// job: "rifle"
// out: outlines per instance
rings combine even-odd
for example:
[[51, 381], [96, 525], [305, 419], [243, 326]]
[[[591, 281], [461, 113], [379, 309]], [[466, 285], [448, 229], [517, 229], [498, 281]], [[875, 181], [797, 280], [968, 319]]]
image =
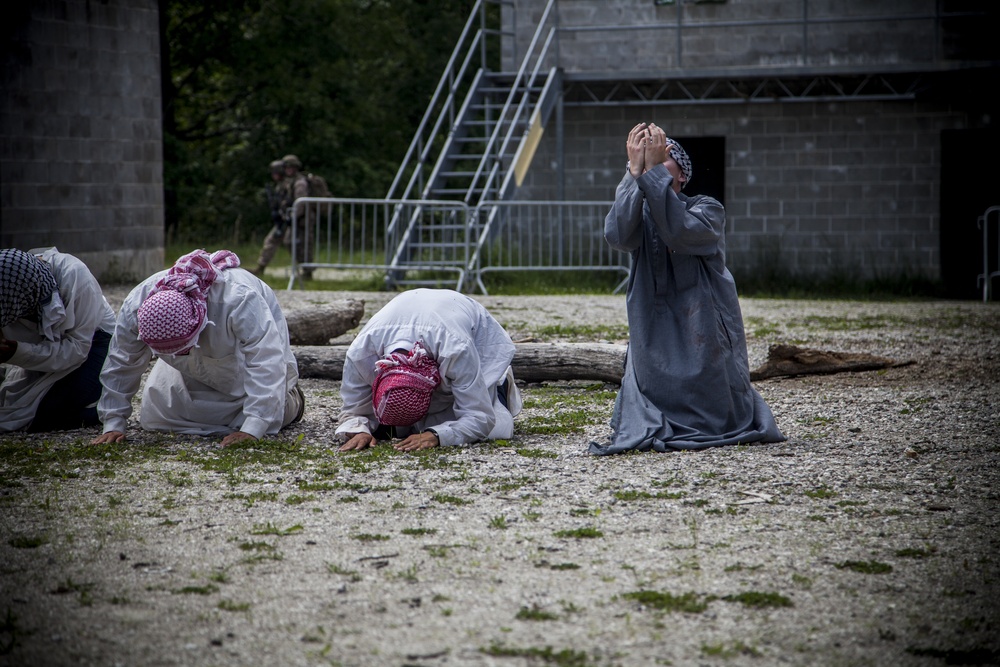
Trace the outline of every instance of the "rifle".
[[279, 233], [283, 233], [288, 221], [282, 206], [282, 198], [280, 193], [276, 191], [272, 184], [267, 184], [265, 188], [267, 200], [271, 216], [271, 223], [278, 229]]

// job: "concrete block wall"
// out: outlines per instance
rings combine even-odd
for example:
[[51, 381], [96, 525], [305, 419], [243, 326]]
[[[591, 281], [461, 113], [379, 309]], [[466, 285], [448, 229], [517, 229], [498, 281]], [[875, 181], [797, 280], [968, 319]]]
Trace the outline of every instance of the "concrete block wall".
[[[559, 65], [568, 76], [637, 72], [661, 72], [719, 68], [818, 67], [925, 64], [942, 58], [941, 42], [943, 33], [938, 29], [936, 0], [761, 0], [732, 0], [698, 4], [684, 0], [658, 6], [650, 0], [559, 0], [556, 4], [559, 29]], [[503, 10], [507, 30], [516, 24], [518, 53], [524, 54], [547, 0], [521, 0]], [[503, 67], [513, 72], [518, 66], [509, 47]]]
[[[683, 145], [685, 137], [725, 137], [725, 203], [727, 211], [727, 262], [733, 271], [753, 271], [779, 264], [789, 274], [826, 274], [857, 271], [866, 277], [915, 276], [940, 278], [940, 131], [965, 127], [966, 115], [949, 109], [912, 102], [819, 103], [634, 107], [568, 107], [565, 111], [565, 200], [613, 200], [615, 187], [624, 173], [626, 160], [624, 144], [628, 130], [639, 120], [654, 120]], [[558, 172], [554, 121], [546, 131], [518, 199], [555, 199]], [[698, 194], [698, 160], [689, 192]]]
[[101, 280], [129, 282], [143, 278], [163, 267], [164, 220], [159, 35], [157, 0], [42, 0], [13, 6], [4, 12], [13, 39], [4, 46], [3, 86], [0, 95], [0, 247], [32, 248], [54, 245], [81, 258]]

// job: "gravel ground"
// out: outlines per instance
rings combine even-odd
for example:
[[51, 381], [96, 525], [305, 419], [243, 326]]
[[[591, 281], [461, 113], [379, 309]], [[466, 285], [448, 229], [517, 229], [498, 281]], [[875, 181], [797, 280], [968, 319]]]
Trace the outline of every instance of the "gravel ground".
[[[752, 368], [761, 364], [773, 342], [875, 354], [915, 363], [882, 371], [768, 380], [756, 383], [789, 439], [783, 444], [721, 448], [694, 453], [587, 456], [587, 442], [605, 437], [616, 385], [571, 381], [521, 385], [525, 406], [512, 441], [406, 455], [385, 447], [341, 456], [328, 447], [339, 405], [338, 382], [304, 379], [305, 419], [273, 440], [224, 451], [211, 440], [133, 432], [124, 447], [87, 447], [96, 430], [0, 440], [0, 665], [499, 665], [891, 665], [1000, 664], [1000, 587], [998, 498], [1000, 494], [1000, 306], [954, 302], [878, 303], [744, 299]], [[623, 296], [481, 297], [516, 340], [624, 342], [626, 320]], [[285, 309], [334, 298], [362, 298], [370, 317], [391, 295], [375, 293], [280, 292]], [[108, 290], [116, 307], [124, 292]]]

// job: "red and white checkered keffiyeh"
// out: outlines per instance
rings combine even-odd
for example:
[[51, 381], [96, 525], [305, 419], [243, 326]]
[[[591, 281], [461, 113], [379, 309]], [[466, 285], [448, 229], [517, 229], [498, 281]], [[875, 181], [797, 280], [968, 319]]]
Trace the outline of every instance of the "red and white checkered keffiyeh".
[[208, 323], [206, 318], [207, 306], [206, 299], [208, 291], [223, 270], [238, 267], [241, 260], [229, 250], [220, 250], [210, 255], [202, 248], [181, 257], [162, 279], [158, 281], [139, 309], [137, 315], [140, 339], [158, 354], [167, 355], [180, 354], [194, 347], [201, 332]]
[[429, 355], [420, 343], [416, 343], [409, 353], [393, 352], [376, 363], [375, 378], [372, 386], [373, 406], [376, 417], [380, 424], [392, 426], [410, 426], [425, 416], [429, 407], [432, 393], [441, 380], [437, 364]]

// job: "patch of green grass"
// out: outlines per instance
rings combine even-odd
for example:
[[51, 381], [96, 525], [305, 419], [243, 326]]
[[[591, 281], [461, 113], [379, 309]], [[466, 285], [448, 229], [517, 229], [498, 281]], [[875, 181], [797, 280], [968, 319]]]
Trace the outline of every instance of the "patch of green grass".
[[422, 547], [431, 557], [440, 558], [446, 558], [449, 554], [449, 545], [439, 545], [425, 545]]
[[701, 651], [703, 655], [727, 659], [743, 655], [757, 657], [762, 655], [759, 650], [741, 641], [737, 641], [727, 646], [723, 643], [713, 644], [701, 644]]
[[230, 583], [230, 579], [228, 575], [225, 571], [217, 571], [210, 574], [208, 578], [212, 581], [218, 583]]
[[612, 494], [617, 500], [628, 502], [640, 500], [669, 499], [678, 499], [683, 497], [686, 492], [672, 492], [660, 491], [655, 493], [651, 493], [646, 491], [634, 490], [627, 490], [623, 491], [617, 491]]
[[903, 548], [895, 552], [895, 556], [903, 558], [908, 558], [921, 559], [929, 557], [933, 555], [933, 551], [929, 549], [915, 548]]
[[255, 525], [251, 533], [255, 535], [271, 535], [284, 536], [301, 532], [305, 529], [301, 524], [296, 524], [283, 529], [279, 528], [271, 522], [266, 522], [268, 523]]
[[572, 516], [598, 516], [601, 512], [601, 508], [571, 508], [568, 513]]
[[192, 594], [195, 595], [210, 595], [219, 591], [219, 588], [213, 584], [207, 584], [203, 586], [186, 586], [179, 589], [175, 589], [171, 591], [173, 594], [184, 595]]
[[569, 391], [564, 386], [545, 386], [534, 388], [524, 399], [524, 407], [526, 413], [536, 409], [544, 411], [545, 415], [529, 416], [521, 416], [515, 423], [515, 432], [519, 435], [570, 435], [580, 433], [588, 426], [593, 424], [595, 418], [600, 418], [600, 411], [605, 410], [609, 412], [617, 392], [609, 390], [602, 383], [593, 383], [573, 389], [581, 389], [585, 391]]
[[351, 535], [352, 539], [364, 542], [370, 542], [387, 541], [391, 539], [389, 535], [375, 534], [362, 533], [360, 534]]
[[519, 455], [526, 458], [545, 458], [554, 459], [559, 457], [557, 453], [535, 448], [515, 448], [515, 452]]
[[690, 592], [675, 596], [668, 592], [664, 592], [648, 590], [639, 590], [625, 593], [621, 597], [635, 601], [644, 606], [661, 611], [669, 612], [702, 613], [707, 607], [708, 601], [698, 594]]
[[276, 547], [266, 542], [254, 541], [244, 542], [239, 544], [239, 549], [243, 551], [273, 552], [276, 551]]
[[214, 448], [210, 450], [185, 450], [177, 454], [178, 460], [199, 466], [202, 470], [235, 476], [242, 469], [260, 466], [280, 469], [299, 470], [306, 464], [330, 455], [325, 450], [304, 444], [301, 439], [293, 442], [270, 440], [244, 440], [223, 448]]
[[554, 665], [558, 667], [590, 667], [596, 664], [591, 662], [585, 652], [568, 649], [557, 650], [549, 646], [543, 648], [531, 647], [525, 648], [509, 647], [494, 643], [488, 647], [479, 649], [481, 653], [494, 657], [525, 658], [533, 662], [541, 662], [548, 665]]
[[888, 327], [903, 326], [911, 326], [916, 323], [909, 319], [891, 314], [862, 314], [854, 317], [838, 315], [833, 316], [821, 315], [809, 315], [800, 319], [794, 319], [788, 322], [786, 326], [825, 331], [860, 332], [884, 329]]
[[436, 494], [431, 497], [431, 500], [443, 504], [450, 504], [459, 506], [471, 504], [472, 500], [466, 500], [455, 496], [444, 494]]
[[744, 565], [738, 562], [737, 564], [725, 567], [723, 571], [728, 572], [755, 571], [763, 569], [764, 566], [760, 564], [751, 566]]
[[538, 482], [538, 478], [525, 476], [517, 477], [500, 477], [484, 476], [480, 481], [485, 485], [490, 486], [497, 491], [502, 492], [515, 490]]
[[506, 517], [502, 515], [498, 515], [490, 518], [489, 524], [490, 528], [500, 530], [506, 530], [508, 527], [508, 525]]
[[[610, 294], [625, 276], [621, 271], [589, 268], [583, 271], [576, 270], [516, 271], [488, 271], [483, 273], [483, 281], [491, 295], [540, 295], [563, 294]], [[508, 256], [503, 254], [507, 249], [498, 248], [489, 254], [503, 258]], [[500, 259], [501, 264], [507, 264], [506, 260]]]
[[425, 528], [422, 527], [418, 528], [405, 528], [400, 531], [402, 534], [414, 536], [432, 535], [437, 533], [437, 529], [431, 528]]
[[777, 593], [771, 592], [747, 591], [738, 594], [723, 596], [722, 599], [731, 602], [737, 602], [749, 607], [758, 608], [763, 608], [774, 607], [774, 608], [794, 606], [792, 600], [787, 597]]
[[169, 485], [180, 488], [193, 486], [194, 482], [191, 478], [190, 472], [186, 471], [182, 471], [176, 474], [168, 471], [163, 474], [165, 479]]
[[355, 582], [360, 581], [362, 577], [357, 571], [344, 568], [336, 564], [328, 563], [326, 565], [328, 573], [335, 574], [349, 577], [351, 581]]
[[295, 494], [287, 496], [284, 502], [289, 505], [298, 505], [315, 500], [316, 496], [311, 494], [306, 496]]
[[603, 532], [593, 527], [585, 527], [576, 529], [555, 531], [552, 535], [562, 538], [589, 539], [599, 538], [603, 537]]
[[520, 608], [515, 617], [519, 620], [540, 621], [558, 620], [559, 617], [556, 614], [539, 609], [536, 605], [530, 608], [524, 607]]
[[570, 325], [557, 324], [540, 327], [535, 331], [539, 336], [547, 338], [555, 338], [591, 341], [602, 339], [615, 340], [627, 339], [629, 335], [629, 329], [627, 324], [604, 325], [574, 324]]
[[745, 316], [744, 321], [746, 330], [752, 333], [753, 337], [761, 339], [767, 338], [780, 332], [782, 329], [775, 324], [766, 322], [763, 317], [755, 316]]
[[55, 443], [45, 440], [24, 440], [12, 437], [0, 438], [0, 461], [4, 461], [6, 485], [17, 483], [15, 478], [28, 478], [37, 479], [46, 477], [77, 478], [81, 475], [76, 469], [102, 464], [101, 471], [106, 470], [106, 464], [123, 462], [134, 463], [161, 455], [162, 451], [154, 447], [135, 448], [115, 443], [91, 445], [88, 439], [77, 439], [70, 443]]
[[811, 588], [813, 582], [811, 578], [807, 576], [796, 573], [792, 573], [792, 582], [799, 586], [803, 588]]
[[228, 600], [222, 600], [217, 604], [217, 608], [224, 611], [235, 612], [243, 612], [248, 611], [251, 607], [251, 603], [239, 603]]
[[572, 410], [558, 411], [542, 416], [534, 416], [521, 419], [515, 423], [517, 433], [522, 436], [533, 435], [571, 435], [581, 433], [593, 422], [593, 412], [586, 409]]
[[262, 491], [253, 491], [247, 494], [235, 493], [224, 494], [224, 498], [231, 499], [243, 500], [247, 507], [253, 507], [257, 502], [268, 501], [276, 501], [278, 498], [278, 492]]
[[825, 487], [821, 487], [814, 489], [805, 491], [805, 495], [814, 499], [828, 499], [836, 497], [839, 493]]
[[848, 560], [834, 565], [839, 569], [845, 569], [866, 574], [885, 574], [893, 571], [892, 565], [874, 560], [864, 561]]

